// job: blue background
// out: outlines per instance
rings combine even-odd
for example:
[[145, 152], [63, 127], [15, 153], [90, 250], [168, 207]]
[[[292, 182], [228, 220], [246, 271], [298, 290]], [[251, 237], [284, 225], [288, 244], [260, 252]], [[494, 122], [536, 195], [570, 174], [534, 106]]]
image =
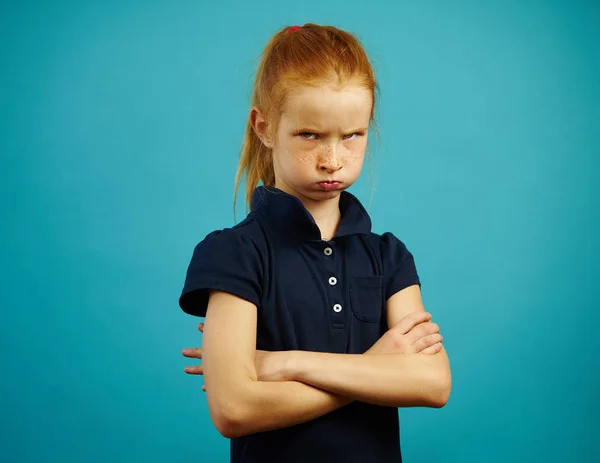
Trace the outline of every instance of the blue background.
[[376, 232], [393, 231], [415, 255], [423, 283], [425, 305], [441, 326], [453, 370], [454, 386], [449, 404], [441, 410], [401, 409], [405, 462], [599, 462], [600, 368], [598, 349], [600, 254], [600, 141], [600, 7], [594, 1], [424, 1], [180, 2], [3, 1], [0, 10], [0, 131], [2, 215], [0, 436], [3, 462], [226, 462], [229, 443], [212, 428], [200, 377], [186, 376], [180, 348], [201, 345], [196, 320], [179, 310], [177, 301], [194, 245], [210, 231], [232, 225], [233, 182], [257, 56], [270, 36], [281, 26], [309, 22], [336, 25], [357, 33], [372, 58], [382, 90], [378, 116], [382, 143], [374, 144], [373, 177], [366, 172], [353, 190], [369, 207]]

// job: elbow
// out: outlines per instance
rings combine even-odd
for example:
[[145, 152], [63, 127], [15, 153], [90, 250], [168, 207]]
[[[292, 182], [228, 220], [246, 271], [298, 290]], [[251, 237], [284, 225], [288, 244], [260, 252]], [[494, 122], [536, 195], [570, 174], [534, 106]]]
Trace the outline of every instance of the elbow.
[[213, 419], [213, 423], [218, 431], [223, 437], [231, 439], [243, 436], [245, 434], [243, 430], [243, 422], [234, 416], [220, 416]]
[[218, 432], [223, 436], [230, 439], [240, 437], [246, 434], [245, 427], [245, 420], [240, 411], [240, 407], [232, 403], [229, 407], [221, 408], [217, 413], [211, 413], [213, 423]]
[[209, 407], [210, 409], [212, 421], [215, 427], [223, 437], [230, 439], [243, 436], [251, 433], [248, 429], [248, 422], [247, 418], [248, 414], [244, 412], [245, 406], [241, 401], [235, 400], [237, 401], [231, 401], [226, 404], [214, 407]]
[[451, 373], [449, 369], [444, 369], [432, 377], [432, 383], [430, 389], [430, 394], [428, 394], [428, 405], [432, 408], [443, 408], [447, 403], [450, 396], [452, 385]]
[[248, 411], [248, 401], [245, 399], [246, 395], [237, 390], [236, 394], [229, 398], [221, 397], [215, 398], [214, 402], [209, 399], [209, 410], [212, 421], [218, 432], [223, 436], [230, 439], [240, 437], [251, 433], [250, 424], [248, 418], [252, 415]]

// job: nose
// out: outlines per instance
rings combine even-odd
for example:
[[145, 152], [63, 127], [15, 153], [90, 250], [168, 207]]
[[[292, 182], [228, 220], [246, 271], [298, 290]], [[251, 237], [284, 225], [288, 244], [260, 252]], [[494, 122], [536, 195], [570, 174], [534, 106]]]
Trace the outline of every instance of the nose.
[[320, 170], [332, 173], [340, 170], [343, 166], [342, 160], [340, 154], [339, 154], [335, 145], [330, 145], [325, 147], [324, 147], [319, 156], [319, 164], [318, 166]]

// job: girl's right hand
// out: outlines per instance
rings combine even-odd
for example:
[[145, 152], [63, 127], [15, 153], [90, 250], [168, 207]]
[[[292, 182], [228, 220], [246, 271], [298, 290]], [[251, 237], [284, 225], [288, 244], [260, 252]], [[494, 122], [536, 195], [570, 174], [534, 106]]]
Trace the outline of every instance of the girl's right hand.
[[431, 321], [431, 314], [424, 312], [414, 312], [407, 315], [391, 328], [365, 353], [368, 354], [387, 354], [391, 353], [414, 354], [420, 353], [425, 354], [436, 354], [441, 350], [443, 338], [439, 332], [439, 326]]

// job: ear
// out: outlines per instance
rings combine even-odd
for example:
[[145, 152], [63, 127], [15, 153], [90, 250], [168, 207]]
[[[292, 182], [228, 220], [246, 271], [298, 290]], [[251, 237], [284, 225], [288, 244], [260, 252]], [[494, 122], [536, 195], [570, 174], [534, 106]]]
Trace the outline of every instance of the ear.
[[250, 114], [250, 122], [255, 132], [264, 145], [269, 148], [273, 148], [273, 144], [267, 121], [262, 112], [256, 107], [252, 107]]

